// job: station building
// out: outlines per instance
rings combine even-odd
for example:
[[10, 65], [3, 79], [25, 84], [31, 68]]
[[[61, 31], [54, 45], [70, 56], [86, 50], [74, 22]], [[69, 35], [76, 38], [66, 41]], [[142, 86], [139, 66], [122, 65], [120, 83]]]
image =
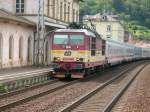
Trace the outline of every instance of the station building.
[[32, 65], [33, 61], [33, 38], [35, 30], [35, 24], [23, 18], [17, 17], [12, 14], [0, 9], [0, 69], [3, 68], [17, 67], [21, 66]]
[[[36, 27], [38, 19], [37, 17], [38, 13], [38, 6], [39, 0], [0, 0], [0, 69], [3, 68], [19, 67], [24, 66], [32, 65], [34, 64], [36, 59], [35, 59], [37, 52], [36, 42], [37, 29]], [[60, 28], [66, 28], [70, 22], [79, 22], [79, 4], [80, 0], [44, 0], [44, 14], [45, 32], [48, 32], [55, 29]], [[44, 60], [47, 66], [50, 62], [50, 53], [48, 52], [50, 49], [50, 43], [46, 42], [44, 55]]]

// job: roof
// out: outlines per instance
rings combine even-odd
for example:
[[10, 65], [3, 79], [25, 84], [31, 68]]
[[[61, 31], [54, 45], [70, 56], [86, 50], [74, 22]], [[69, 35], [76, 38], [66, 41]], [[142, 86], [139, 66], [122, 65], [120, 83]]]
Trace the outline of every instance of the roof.
[[85, 20], [90, 20], [103, 21], [107, 21], [108, 22], [109, 21], [114, 22], [118, 22], [119, 21], [119, 17], [117, 15], [113, 15], [101, 14], [99, 13], [95, 15], [86, 15], [82, 18]]
[[36, 24], [22, 17], [18, 17], [9, 12], [5, 11], [7, 10], [1, 9], [0, 10], [0, 19], [8, 20], [18, 22], [20, 22], [25, 24], [34, 26]]
[[92, 32], [86, 29], [59, 29], [54, 32], [79, 32], [84, 33], [89, 36], [96, 37], [96, 35]]

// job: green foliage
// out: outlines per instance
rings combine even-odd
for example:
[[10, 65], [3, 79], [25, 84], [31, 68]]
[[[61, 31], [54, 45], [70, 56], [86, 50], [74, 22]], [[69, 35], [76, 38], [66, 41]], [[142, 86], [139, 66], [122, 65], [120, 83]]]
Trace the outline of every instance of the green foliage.
[[1, 84], [0, 85], [0, 93], [3, 93], [8, 91], [7, 87]]
[[[99, 13], [105, 11], [110, 11], [120, 16], [121, 19], [125, 21], [124, 24], [125, 27], [129, 29], [134, 35], [136, 37], [142, 39], [150, 40], [150, 35], [149, 31], [150, 27], [150, 0], [84, 0], [84, 2], [80, 3], [81, 8], [80, 9], [80, 21], [83, 16], [83, 15], [90, 14], [94, 14]], [[148, 33], [145, 33], [141, 36], [138, 35], [134, 32], [142, 32], [145, 31]]]

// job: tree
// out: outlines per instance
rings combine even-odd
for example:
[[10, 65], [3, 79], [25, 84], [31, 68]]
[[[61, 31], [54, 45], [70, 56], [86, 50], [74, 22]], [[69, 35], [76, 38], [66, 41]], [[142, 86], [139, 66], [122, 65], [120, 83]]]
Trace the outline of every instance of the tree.
[[[121, 19], [125, 21], [124, 24], [125, 27], [129, 29], [129, 31], [136, 32], [138, 32], [139, 29], [140, 31], [142, 27], [147, 27], [145, 28], [150, 29], [150, 0], [84, 0], [84, 2], [82, 3], [80, 3], [80, 19], [82, 22], [82, 20], [83, 15], [90, 14], [94, 14], [98, 13], [102, 12], [101, 13], [105, 11], [106, 12], [113, 12], [120, 16]], [[150, 36], [149, 35], [145, 36], [148, 37], [150, 38]], [[145, 38], [144, 36], [141, 37]], [[140, 25], [141, 27], [141, 28], [139, 27]], [[145, 33], [144, 35], [146, 35]]]

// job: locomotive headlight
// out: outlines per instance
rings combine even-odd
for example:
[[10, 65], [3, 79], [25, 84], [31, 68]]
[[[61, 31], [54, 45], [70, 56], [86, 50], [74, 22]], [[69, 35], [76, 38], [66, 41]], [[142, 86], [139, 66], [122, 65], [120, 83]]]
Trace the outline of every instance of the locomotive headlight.
[[76, 58], [76, 61], [79, 62], [83, 62], [84, 59], [82, 58]]
[[60, 61], [60, 57], [54, 57], [54, 61]]
[[85, 60], [82, 58], [78, 59], [82, 62]]

